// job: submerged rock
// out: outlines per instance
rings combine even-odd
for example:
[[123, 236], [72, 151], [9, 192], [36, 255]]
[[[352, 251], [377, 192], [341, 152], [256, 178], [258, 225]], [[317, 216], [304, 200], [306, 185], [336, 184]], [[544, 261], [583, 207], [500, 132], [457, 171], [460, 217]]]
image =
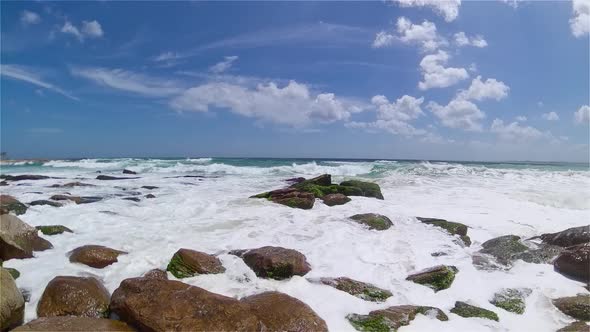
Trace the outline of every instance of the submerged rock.
[[564, 247], [568, 247], [589, 242], [590, 242], [590, 225], [586, 225], [588, 226], [583, 226], [570, 228], [560, 232], [543, 234], [540, 237], [543, 243]]
[[49, 176], [37, 175], [19, 175], [15, 176], [9, 175], [1, 175], [0, 178], [10, 181], [14, 181], [33, 180], [40, 180], [47, 179], [51, 178]]
[[366, 213], [364, 214], [357, 214], [350, 217], [353, 220], [359, 223], [366, 225], [371, 229], [378, 230], [385, 230], [390, 228], [393, 224], [391, 220], [387, 217], [383, 215], [372, 213]]
[[12, 196], [8, 195], [0, 195], [0, 209], [10, 212], [14, 212], [16, 215], [20, 215], [26, 213], [27, 209], [27, 206], [22, 203]]
[[432, 288], [436, 292], [441, 290], [448, 289], [452, 284], [454, 280], [456, 273], [458, 273], [458, 269], [454, 266], [439, 265], [426, 269], [414, 274], [408, 276], [406, 279], [407, 280]]
[[346, 317], [353, 326], [359, 331], [382, 332], [395, 331], [400, 327], [409, 325], [411, 321], [415, 319], [416, 315], [420, 314], [435, 318], [441, 321], [447, 321], [448, 319], [447, 315], [441, 310], [435, 307], [406, 305], [399, 305], [380, 310], [371, 311], [368, 315], [350, 314]]
[[325, 321], [316, 314], [308, 305], [297, 299], [282, 293], [276, 292], [265, 292], [260, 294], [255, 295], [244, 298], [240, 302], [249, 305], [251, 309], [268, 331], [318, 331], [328, 331]]
[[105, 287], [96, 279], [91, 277], [58, 276], [51, 280], [45, 289], [37, 306], [37, 315], [40, 317], [63, 316], [80, 316], [87, 317], [104, 318], [108, 317], [109, 313], [108, 309], [110, 296]]
[[519, 236], [511, 235], [505, 235], [487, 241], [482, 244], [483, 249], [477, 253], [492, 256], [500, 266], [495, 266], [494, 263], [482, 256], [478, 257], [474, 256], [474, 265], [479, 268], [490, 268], [503, 267], [510, 268], [513, 262], [520, 259], [526, 262], [538, 264], [549, 263], [563, 250], [561, 247], [545, 244], [537, 244], [529, 241], [523, 242]]
[[558, 256], [554, 261], [554, 269], [558, 272], [567, 277], [585, 282], [590, 284], [590, 243], [587, 243], [569, 247]]
[[70, 252], [69, 260], [73, 263], [80, 263], [91, 267], [98, 268], [103, 268], [114, 263], [118, 261], [117, 257], [122, 254], [127, 254], [126, 252], [113, 249], [104, 246], [96, 245], [84, 245], [86, 246], [79, 247]]
[[54, 188], [64, 188], [83, 187], [94, 187], [95, 185], [79, 182], [72, 182], [61, 185], [59, 184], [57, 184], [52, 185], [49, 187]]
[[66, 227], [62, 225], [46, 225], [44, 226], [36, 226], [36, 229], [40, 230], [44, 235], [54, 235], [61, 234], [65, 232], [73, 233], [73, 231], [67, 227]]
[[144, 274], [143, 277], [146, 278], [159, 279], [164, 280], [168, 280], [168, 276], [166, 271], [159, 269], [152, 269]]
[[14, 215], [5, 214], [0, 216], [0, 260], [6, 260], [14, 258], [20, 259], [33, 257], [33, 251], [41, 251], [49, 249], [53, 247], [50, 242], [38, 236], [38, 232], [37, 229], [27, 224]]
[[508, 265], [512, 263], [514, 255], [525, 252], [529, 248], [521, 242], [519, 236], [511, 235], [507, 235], [505, 236], [501, 236], [487, 241], [482, 244], [483, 249], [479, 252], [493, 256], [500, 264]]
[[63, 201], [68, 200], [76, 203], [77, 204], [84, 204], [93, 203], [102, 200], [102, 197], [90, 196], [82, 197], [78, 196], [64, 195], [54, 195], [49, 198], [56, 201]]
[[519, 314], [523, 314], [526, 306], [525, 299], [531, 294], [532, 290], [527, 288], [521, 289], [504, 289], [499, 292], [495, 293], [493, 299], [489, 302], [495, 306], [514, 313]]
[[454, 313], [462, 317], [468, 318], [475, 317], [488, 319], [492, 320], [499, 321], [497, 314], [492, 311], [486, 309], [471, 305], [467, 303], [461, 301], [457, 301], [454, 308], [449, 311], [452, 313]]
[[173, 256], [167, 267], [167, 271], [171, 272], [176, 278], [186, 278], [202, 274], [216, 274], [225, 272], [225, 269], [219, 259], [212, 255], [197, 251], [183, 248], [178, 250]]
[[431, 218], [415, 217], [423, 223], [435, 226], [441, 228], [445, 230], [449, 233], [453, 235], [458, 235], [466, 246], [471, 246], [471, 239], [467, 235], [468, 227], [465, 225], [460, 223], [448, 221], [443, 219]]
[[59, 207], [63, 206], [61, 203], [48, 200], [37, 200], [30, 202], [29, 205], [34, 206], [47, 205], [55, 207]]
[[98, 180], [124, 180], [133, 179], [137, 179], [140, 177], [119, 177], [104, 175], [99, 175], [95, 178]]
[[329, 194], [322, 197], [322, 201], [328, 206], [342, 205], [347, 203], [351, 201], [352, 200], [348, 197], [342, 194], [336, 193], [338, 194]]
[[320, 278], [318, 282], [325, 284], [367, 301], [382, 302], [393, 295], [391, 292], [377, 287], [371, 284], [355, 280], [345, 277], [341, 277], [337, 278]]
[[0, 292], [1, 296], [0, 307], [0, 331], [7, 331], [23, 323], [24, 315], [25, 302], [22, 294], [17, 287], [12, 276], [6, 269], [0, 267]]
[[139, 202], [141, 201], [140, 198], [136, 197], [126, 197], [121, 199], [126, 200], [127, 200], [135, 202]]
[[136, 175], [137, 173], [137, 172], [126, 169], [125, 168], [122, 172], [123, 174], [127, 174]]
[[246, 264], [255, 272], [258, 277], [280, 280], [289, 278], [295, 275], [303, 276], [311, 270], [310, 266], [303, 254], [295, 250], [278, 247], [267, 246], [256, 249], [231, 251], [230, 253], [241, 257]]
[[79, 317], [73, 316], [58, 316], [54, 317], [41, 317], [29, 322], [26, 324], [18, 327], [11, 331], [20, 332], [30, 332], [37, 331], [58, 332], [84, 331], [103, 332], [131, 332], [136, 331], [125, 323], [120, 321], [102, 318]]
[[144, 196], [146, 199], [151, 199], [156, 198], [156, 196], [152, 194], [148, 194]]
[[570, 297], [566, 297], [560, 298], [553, 300], [553, 304], [563, 313], [572, 317], [579, 320], [586, 321], [590, 321], [590, 295], [585, 295], [579, 294], [579, 295]]
[[141, 188], [149, 190], [157, 189], [160, 187], [154, 186], [142, 186]]
[[293, 188], [286, 188], [273, 191], [252, 196], [252, 198], [265, 198], [276, 203], [284, 205], [295, 208], [306, 209], [310, 209], [314, 206], [315, 199], [314, 195], [310, 193], [297, 190]]

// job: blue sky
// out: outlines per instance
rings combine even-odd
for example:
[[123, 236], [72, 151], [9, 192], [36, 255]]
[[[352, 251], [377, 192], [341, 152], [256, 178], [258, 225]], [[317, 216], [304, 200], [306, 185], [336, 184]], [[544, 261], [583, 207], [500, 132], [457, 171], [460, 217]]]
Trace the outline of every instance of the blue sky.
[[64, 158], [68, 157], [169, 156], [309, 157], [440, 159], [455, 160], [525, 160], [588, 161], [589, 132], [589, 53], [590, 1], [465, 1], [402, 0], [366, 2], [39, 2], [17, 1], [1, 3], [1, 148], [12, 157]]

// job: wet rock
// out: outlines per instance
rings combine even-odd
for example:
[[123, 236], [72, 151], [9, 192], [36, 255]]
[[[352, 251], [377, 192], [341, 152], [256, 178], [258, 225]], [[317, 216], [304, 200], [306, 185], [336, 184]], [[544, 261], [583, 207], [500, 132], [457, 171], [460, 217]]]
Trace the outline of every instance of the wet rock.
[[133, 179], [137, 179], [140, 177], [119, 177], [104, 175], [99, 175], [95, 178], [98, 180], [124, 180]]
[[41, 317], [27, 323], [27, 324], [20, 326], [12, 331], [16, 332], [51, 331], [58, 332], [85, 331], [106, 332], [131, 332], [136, 331], [125, 323], [120, 321], [102, 318], [79, 317], [73, 316], [58, 316], [56, 317]]
[[266, 246], [257, 249], [233, 251], [229, 253], [241, 257], [246, 264], [255, 272], [258, 277], [275, 279], [277, 280], [286, 279], [296, 275], [302, 276], [308, 273], [311, 269], [309, 264], [306, 260], [305, 256], [296, 250], [279, 247]]
[[540, 264], [550, 263], [553, 259], [563, 251], [562, 247], [552, 245], [542, 244], [528, 243], [532, 247], [524, 252], [515, 254], [512, 258], [512, 260], [516, 260], [520, 259], [524, 261], [529, 263]]
[[64, 188], [83, 187], [94, 187], [95, 185], [79, 182], [72, 182], [61, 185], [59, 184], [57, 184], [52, 185], [49, 187], [54, 188]]
[[471, 246], [471, 239], [467, 235], [468, 227], [465, 225], [460, 223], [448, 221], [443, 219], [417, 217], [417, 219], [423, 223], [435, 226], [441, 228], [445, 230], [449, 233], [453, 235], [458, 235], [466, 246]]
[[19, 278], [20, 277], [20, 273], [17, 269], [4, 267], [5, 270], [8, 271], [13, 278], [15, 280]]
[[67, 227], [66, 227], [62, 225], [47, 225], [45, 226], [36, 226], [36, 229], [40, 230], [44, 235], [54, 235], [61, 234], [65, 232], [73, 233], [73, 231]]
[[168, 280], [168, 276], [166, 271], [159, 269], [152, 269], [144, 274], [143, 277], [148, 278], [166, 280]]
[[36, 200], [31, 202], [28, 205], [35, 206], [47, 205], [55, 207], [59, 207], [63, 206], [61, 203], [48, 200]]
[[49, 198], [56, 201], [66, 201], [66, 200], [74, 202], [77, 204], [85, 204], [97, 202], [103, 199], [101, 198], [103, 197], [89, 196], [83, 197], [67, 195], [54, 195]]
[[329, 194], [322, 197], [322, 201], [327, 205], [329, 206], [342, 205], [352, 200], [350, 198], [342, 194], [336, 193], [338, 194]]
[[25, 302], [28, 303], [30, 300], [31, 295], [31, 291], [30, 289], [22, 288], [18, 290], [21, 292]]
[[17, 217], [9, 214], [5, 214], [0, 216], [0, 259], [5, 260], [15, 258], [19, 259], [24, 258], [29, 258], [33, 257], [33, 251], [42, 251], [52, 248], [51, 242], [39, 237], [37, 229], [25, 223]]
[[346, 317], [353, 326], [359, 331], [384, 332], [390, 331], [392, 332], [403, 326], [409, 325], [411, 321], [415, 319], [416, 315], [420, 314], [435, 318], [441, 321], [447, 321], [448, 319], [447, 315], [441, 310], [435, 307], [406, 305], [399, 305], [380, 310], [372, 311], [367, 315], [350, 314]]
[[152, 194], [148, 194], [144, 196], [146, 199], [151, 199], [156, 198], [156, 196]]
[[79, 263], [87, 265], [91, 267], [98, 268], [103, 268], [114, 263], [118, 261], [117, 257], [122, 254], [126, 254], [126, 252], [113, 249], [104, 246], [94, 245], [84, 245], [86, 246], [79, 247], [73, 250], [70, 254], [69, 258], [70, 262], [75, 263]]
[[154, 186], [142, 186], [141, 188], [149, 190], [157, 189], [160, 187]]
[[328, 331], [325, 321], [321, 318], [306, 304], [297, 299], [282, 293], [276, 292], [267, 292], [247, 297], [241, 300], [241, 302], [249, 305], [251, 309], [268, 331], [324, 331]]
[[137, 172], [126, 169], [125, 168], [122, 172], [123, 174], [127, 174], [136, 175], [137, 173]]
[[262, 331], [262, 326], [259, 320], [254, 314], [249, 305], [235, 299], [212, 293], [200, 288], [177, 281], [146, 278], [130, 278], [122, 281], [119, 287], [113, 292], [110, 305], [111, 311], [127, 323], [142, 331]]
[[554, 267], [556, 271], [567, 277], [585, 282], [590, 284], [590, 243], [587, 243], [569, 247], [558, 256], [554, 261]]
[[18, 289], [11, 274], [5, 269], [0, 267], [0, 292], [1, 296], [0, 307], [0, 330], [5, 331], [13, 328], [23, 323], [25, 303], [24, 299], [21, 293]]
[[523, 314], [526, 306], [525, 299], [531, 294], [532, 290], [527, 288], [521, 289], [504, 289], [494, 294], [493, 299], [489, 302], [495, 306], [514, 313], [519, 314]]
[[431, 288], [436, 292], [441, 290], [448, 289], [452, 284], [454, 280], [456, 273], [458, 273], [458, 269], [454, 266], [439, 265], [421, 271], [410, 275], [405, 279]]
[[285, 179], [284, 181], [289, 183], [294, 184], [300, 183], [306, 180], [302, 177], [295, 177], [297, 178], [293, 178]]
[[587, 323], [580, 321], [576, 321], [567, 326], [564, 327], [556, 331], [559, 332], [590, 332], [590, 327]]
[[77, 316], [101, 318], [106, 318], [109, 314], [109, 303], [110, 295], [103, 285], [96, 279], [92, 277], [57, 276], [49, 282], [42, 295], [37, 306], [37, 315], [40, 317], [65, 316]]
[[486, 309], [471, 305], [467, 303], [461, 301], [457, 301], [454, 308], [450, 310], [450, 312], [466, 318], [476, 317], [499, 321], [497, 314], [492, 311]]
[[379, 185], [375, 183], [361, 181], [355, 180], [351, 180], [347, 181], [340, 182], [340, 186], [345, 187], [343, 194], [350, 196], [357, 196], [372, 197], [383, 200], [384, 198], [381, 192]]
[[435, 252], [431, 253], [431, 256], [434, 257], [448, 256], [449, 254], [447, 252], [437, 251], [439, 252]]
[[505, 236], [501, 236], [487, 241], [482, 244], [483, 249], [479, 252], [495, 257], [498, 262], [505, 265], [508, 265], [512, 263], [514, 255], [525, 252], [529, 249], [526, 245], [521, 242], [519, 236], [511, 235], [507, 235]]
[[173, 256], [167, 267], [167, 271], [170, 271], [176, 278], [186, 278], [202, 274], [216, 274], [225, 272], [225, 269], [219, 259], [212, 255], [197, 251], [183, 248], [177, 251]]
[[387, 217], [383, 215], [372, 213], [366, 213], [364, 214], [357, 214], [350, 217], [353, 220], [359, 223], [366, 225], [371, 229], [376, 230], [385, 230], [390, 228], [393, 224], [391, 220]]
[[382, 302], [393, 295], [391, 292], [377, 287], [371, 284], [355, 280], [345, 277], [341, 277], [337, 278], [320, 278], [318, 281], [323, 284], [330, 286], [367, 301], [378, 302]]
[[0, 181], [0, 186], [8, 186], [9, 185], [7, 181], [3, 180], [5, 181]]
[[40, 180], [47, 179], [51, 178], [49, 176], [37, 175], [20, 175], [16, 176], [8, 175], [1, 175], [0, 178], [10, 181], [14, 181], [33, 180]]
[[123, 200], [127, 200], [135, 202], [139, 202], [141, 201], [140, 198], [134, 197], [126, 197], [124, 198], [123, 199]]
[[284, 205], [295, 208], [306, 209], [310, 209], [314, 206], [315, 198], [313, 194], [307, 192], [303, 192], [293, 188], [285, 188], [253, 196], [251, 198], [265, 198], [276, 203]]
[[543, 243], [564, 247], [568, 247], [589, 242], [590, 242], [590, 225], [586, 225], [588, 226], [583, 226], [570, 228], [560, 232], [543, 234], [540, 237]]
[[6, 210], [6, 211], [15, 213], [16, 215], [20, 215], [26, 213], [27, 209], [27, 206], [22, 203], [12, 196], [8, 195], [0, 195], [0, 209]]
[[566, 297], [560, 298], [553, 300], [553, 304], [563, 313], [572, 317], [579, 320], [586, 321], [590, 321], [590, 295], [580, 295], [570, 297]]

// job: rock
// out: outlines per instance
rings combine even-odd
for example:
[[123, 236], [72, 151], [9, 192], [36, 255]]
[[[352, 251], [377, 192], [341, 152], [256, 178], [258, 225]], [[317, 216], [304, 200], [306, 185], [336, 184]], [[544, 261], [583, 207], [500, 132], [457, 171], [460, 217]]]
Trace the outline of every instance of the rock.
[[139, 198], [135, 197], [126, 197], [124, 198], [123, 199], [123, 200], [127, 200], [135, 202], [140, 202], [141, 200]]
[[53, 188], [64, 188], [83, 187], [94, 187], [95, 185], [83, 183], [81, 182], [71, 182], [62, 185], [58, 184], [51, 185], [50, 187]]
[[331, 175], [329, 174], [323, 174], [314, 178], [302, 181], [300, 182], [304, 182], [304, 181], [310, 184], [318, 185], [323, 186], [328, 186], [332, 184], [331, 179]]
[[382, 302], [393, 295], [391, 292], [377, 287], [371, 284], [355, 280], [345, 277], [341, 277], [337, 278], [320, 278], [318, 282], [330, 286], [367, 301], [378, 302]]
[[242, 251], [233, 251], [229, 253], [240, 256], [246, 264], [255, 272], [258, 277], [265, 278], [269, 278], [279, 280], [286, 279], [296, 275], [302, 276], [308, 273], [311, 269], [307, 261], [305, 256], [296, 250], [279, 247], [266, 246], [261, 248]]
[[124, 180], [133, 179], [137, 179], [140, 177], [119, 177], [104, 175], [99, 175], [95, 178], [98, 180]]
[[589, 242], [590, 242], [590, 225], [586, 225], [588, 226], [583, 226], [570, 228], [560, 232], [543, 234], [540, 237], [543, 242], [547, 244], [555, 245], [563, 247], [568, 247]]
[[529, 248], [521, 242], [519, 236], [511, 235], [507, 235], [505, 236], [501, 236], [487, 241], [482, 244], [483, 249], [479, 252], [495, 257], [498, 262], [505, 265], [509, 265], [512, 263], [514, 255], [527, 251]]
[[454, 266], [439, 265], [426, 269], [414, 274], [410, 275], [405, 279], [431, 288], [436, 292], [441, 290], [448, 289], [452, 284], [454, 280], [456, 273], [458, 273], [458, 269]]
[[526, 306], [525, 302], [525, 298], [531, 294], [532, 290], [527, 288], [521, 289], [504, 289], [499, 292], [495, 293], [493, 299], [489, 302], [495, 306], [514, 313], [519, 314], [523, 314]]
[[84, 331], [107, 332], [131, 332], [136, 331], [123, 322], [115, 320], [100, 318], [81, 317], [71, 316], [60, 316], [58, 317], [44, 317], [38, 318], [14, 329], [13, 332], [29, 332], [38, 331], [59, 332]]
[[352, 200], [350, 198], [342, 194], [336, 193], [338, 194], [329, 194], [322, 197], [323, 203], [329, 206], [342, 205]]
[[559, 332], [590, 332], [590, 327], [587, 323], [580, 321], [576, 321], [567, 326], [556, 331]]
[[98, 268], [103, 268], [114, 263], [118, 261], [117, 257], [122, 254], [127, 254], [126, 252], [117, 250], [102, 246], [96, 245], [84, 245], [86, 246], [79, 247], [73, 250], [70, 254], [69, 258], [70, 262], [75, 263], [79, 263], [87, 265], [91, 267]]
[[295, 208], [306, 209], [310, 209], [314, 206], [315, 198], [313, 194], [307, 192], [303, 192], [293, 188], [286, 188], [284, 189], [280, 189], [257, 195], [251, 197], [256, 198], [266, 198], [271, 201], [284, 205]]
[[[344, 194], [350, 196], [359, 196], [372, 197], [383, 200], [384, 198], [381, 192], [379, 185], [374, 183], [355, 180], [345, 181], [340, 183], [340, 186], [349, 187], [344, 189]], [[360, 193], [357, 191], [360, 190]]]
[[553, 300], [553, 304], [563, 313], [572, 317], [579, 320], [586, 321], [590, 321], [590, 295], [580, 295], [570, 297], [566, 297], [560, 298]]
[[492, 320], [499, 321], [497, 314], [492, 311], [475, 306], [469, 304], [461, 301], [457, 301], [454, 308], [449, 311], [465, 318], [476, 317], [483, 318]]
[[29, 205], [34, 206], [47, 205], [55, 207], [59, 207], [63, 206], [61, 203], [48, 200], [37, 200], [30, 202]]
[[431, 253], [431, 256], [434, 257], [448, 256], [448, 253], [447, 252], [437, 251], [439, 252], [435, 252]]
[[16, 215], [20, 215], [26, 213], [27, 209], [27, 206], [22, 203], [12, 196], [8, 195], [0, 195], [0, 208], [6, 210], [10, 212], [14, 212]]
[[558, 256], [554, 261], [554, 267], [556, 271], [567, 277], [585, 282], [590, 284], [590, 269], [588, 268], [590, 265], [590, 243], [586, 243], [570, 247], [569, 247]]
[[157, 189], [160, 187], [154, 186], [142, 186], [141, 188], [149, 190]]
[[0, 307], [0, 331], [5, 331], [13, 328], [23, 323], [25, 303], [24, 299], [21, 293], [18, 289], [11, 274], [5, 268], [0, 268], [0, 292], [1, 296]]
[[0, 181], [0, 186], [8, 186], [9, 185], [7, 181], [3, 180], [5, 181]]
[[122, 281], [119, 287], [113, 292], [110, 305], [111, 311], [127, 323], [142, 331], [261, 331], [262, 327], [260, 321], [254, 314], [249, 305], [235, 299], [212, 293], [200, 288], [177, 281], [148, 278], [131, 278]]
[[369, 229], [380, 230], [385, 230], [390, 228], [393, 224], [391, 220], [387, 217], [383, 215], [372, 213], [366, 213], [364, 214], [357, 214], [350, 217], [353, 220], [359, 223], [367, 225]]
[[372, 311], [367, 315], [350, 314], [346, 317], [353, 326], [359, 331], [381, 332], [394, 331], [403, 326], [409, 325], [412, 320], [414, 320], [417, 314], [422, 314], [430, 317], [434, 317], [441, 321], [447, 321], [448, 319], [447, 315], [441, 310], [437, 308], [425, 306], [405, 305], [399, 305], [380, 310]]
[[185, 278], [195, 276], [201, 274], [216, 274], [226, 272], [220, 260], [217, 257], [201, 252], [183, 248], [177, 251], [173, 256], [167, 267], [167, 271], [170, 271], [176, 278]]
[[471, 246], [471, 240], [467, 235], [468, 227], [465, 225], [460, 223], [448, 221], [443, 219], [417, 217], [417, 219], [423, 223], [431, 225], [442, 228], [452, 235], [458, 235], [466, 246]]
[[121, 172], [124, 174], [130, 174], [135, 175], [138, 173], [127, 169], [125, 169]]
[[146, 199], [151, 199], [156, 198], [156, 196], [152, 194], [148, 194], [144, 196]]
[[540, 244], [528, 243], [533, 247], [537, 249], [528, 249], [527, 251], [513, 255], [512, 260], [520, 259], [524, 261], [529, 263], [540, 264], [550, 263], [553, 259], [563, 251], [563, 248], [558, 246], [544, 244]]
[[14, 280], [18, 279], [20, 275], [20, 273], [17, 269], [4, 267], [5, 270], [8, 271]]
[[44, 235], [54, 235], [61, 234], [65, 232], [73, 233], [73, 231], [67, 227], [66, 227], [62, 225], [47, 225], [45, 226], [36, 226], [36, 229], [40, 230]]
[[0, 216], [0, 260], [6, 260], [14, 258], [20, 259], [33, 257], [33, 251], [42, 251], [52, 248], [51, 242], [39, 237], [37, 229], [25, 223], [17, 217], [9, 214], [5, 214]]
[[14, 181], [31, 180], [40, 180], [47, 179], [51, 178], [49, 176], [37, 175], [20, 175], [16, 176], [8, 175], [2, 175], [0, 178], [10, 181]]
[[57, 276], [49, 282], [45, 289], [37, 306], [37, 313], [38, 317], [66, 316], [77, 316], [101, 318], [106, 318], [109, 314], [109, 303], [110, 295], [103, 285], [96, 279], [91, 277]]
[[67, 195], [54, 195], [50, 197], [50, 199], [58, 201], [62, 201], [67, 200], [75, 202], [77, 204], [82, 204], [93, 203], [102, 200], [102, 197], [89, 196], [83, 197]]
[[152, 269], [144, 274], [143, 277], [146, 278], [159, 279], [164, 280], [168, 280], [167, 272], [163, 270], [159, 269]]
[[300, 183], [306, 180], [304, 179], [306, 178], [300, 177], [295, 177], [297, 178], [292, 178], [286, 179], [283, 181], [293, 184]]
[[321, 318], [306, 304], [297, 299], [282, 293], [276, 292], [267, 292], [247, 297], [241, 300], [241, 302], [249, 305], [253, 312], [264, 325], [268, 331], [315, 331], [328, 331], [325, 321]]

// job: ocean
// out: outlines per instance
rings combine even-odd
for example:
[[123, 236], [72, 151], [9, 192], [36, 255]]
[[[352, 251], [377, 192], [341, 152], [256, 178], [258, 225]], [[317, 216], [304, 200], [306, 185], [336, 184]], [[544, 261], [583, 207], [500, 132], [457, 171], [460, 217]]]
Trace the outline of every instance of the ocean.
[[[59, 208], [48, 206], [31, 206], [21, 219], [33, 226], [62, 224], [75, 232], [44, 237], [52, 242], [54, 249], [35, 253], [34, 259], [10, 260], [3, 264], [21, 271], [17, 286], [30, 291], [31, 296], [26, 308], [25, 321], [34, 319], [36, 305], [47, 283], [57, 275], [92, 275], [102, 280], [108, 290], [113, 293], [123, 279], [138, 276], [153, 268], [165, 268], [174, 252], [183, 247], [218, 255], [227, 271], [222, 274], [196, 276], [182, 281], [227, 296], [242, 297], [268, 290], [284, 292], [306, 303], [325, 320], [331, 331], [355, 331], [345, 318], [348, 313], [365, 313], [393, 305], [416, 304], [438, 307], [448, 313], [456, 301], [467, 301], [497, 312], [500, 323], [482, 319], [466, 319], [449, 313], [449, 321], [443, 322], [420, 315], [402, 331], [555, 331], [573, 320], [558, 311], [551, 303], [551, 299], [586, 292], [582, 283], [570, 280], [555, 272], [551, 264], [533, 264], [517, 261], [511, 269], [488, 271], [475, 269], [470, 256], [481, 248], [481, 243], [498, 236], [512, 234], [526, 238], [590, 223], [590, 172], [588, 164], [560, 163], [498, 163], [431, 161], [222, 158], [165, 159], [119, 158], [107, 159], [58, 160], [1, 164], [1, 174], [48, 174], [52, 179], [15, 182], [0, 189], [26, 203], [59, 194], [104, 197], [100, 202], [78, 205], [71, 203]], [[329, 207], [318, 200], [312, 210], [294, 209], [262, 199], [251, 199], [252, 195], [286, 186], [286, 178], [315, 176], [330, 173], [334, 182], [355, 178], [379, 183], [385, 200], [355, 196], [345, 205]], [[306, 276], [282, 281], [259, 279], [238, 257], [227, 254], [229, 250], [261, 247], [268, 245], [296, 249], [305, 255], [313, 268]], [[367, 302], [330, 287], [309, 282], [308, 278], [342, 276], [371, 283], [394, 293], [385, 303]], [[129, 252], [116, 263], [103, 269], [97, 269], [69, 262], [67, 255], [73, 248], [89, 244], [97, 244]], [[454, 265], [460, 270], [450, 289], [434, 293], [431, 289], [405, 280], [410, 273], [439, 264]], [[516, 315], [495, 307], [488, 302], [500, 288], [532, 288], [524, 315]], [[458, 245], [453, 236], [418, 221], [416, 216], [441, 218], [466, 224], [473, 243], [469, 248]], [[369, 212], [387, 215], [394, 223], [387, 231], [369, 230], [348, 219], [351, 215]], [[120, 176], [124, 168], [136, 172], [137, 179], [101, 181], [95, 179], [98, 174]], [[52, 188], [48, 186], [76, 181], [97, 185], [92, 187]], [[142, 201], [136, 202], [121, 199], [130, 196], [139, 197]], [[155, 199], [143, 199], [147, 193], [155, 194]], [[446, 252], [443, 256], [431, 256], [435, 252]], [[151, 191], [141, 186], [158, 186]]]

